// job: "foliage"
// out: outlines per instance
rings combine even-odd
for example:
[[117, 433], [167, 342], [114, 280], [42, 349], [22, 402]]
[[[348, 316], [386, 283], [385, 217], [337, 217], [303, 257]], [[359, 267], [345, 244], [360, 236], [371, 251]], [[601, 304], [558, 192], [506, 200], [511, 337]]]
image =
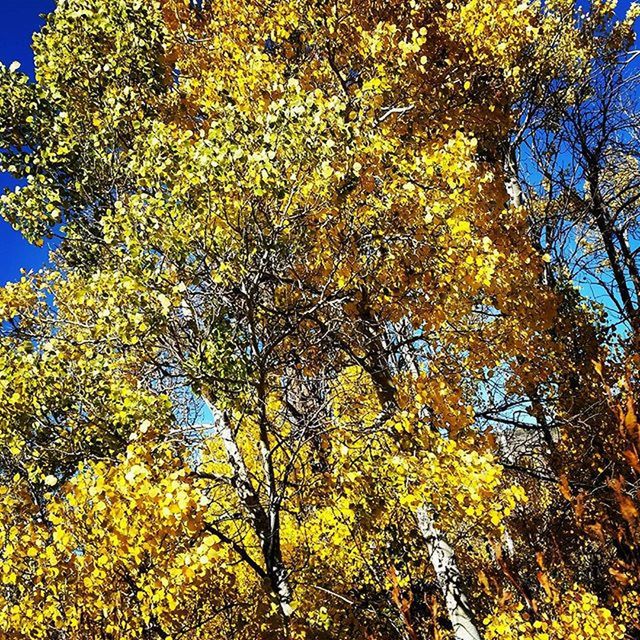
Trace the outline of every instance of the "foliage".
[[635, 415], [636, 375], [624, 367], [637, 356], [627, 340], [616, 349], [603, 317], [564, 280], [557, 247], [542, 247], [543, 216], [563, 201], [540, 190], [526, 200], [515, 193], [514, 153], [527, 135], [543, 137], [578, 104], [578, 86], [604, 56], [622, 56], [631, 44], [634, 11], [616, 23], [611, 2], [595, 2], [586, 14], [565, 0], [541, 4], [500, 0], [319, 3], [311, 0], [191, 2], [180, 0], [61, 0], [34, 41], [36, 80], [12, 67], [0, 67], [0, 167], [25, 182], [0, 200], [2, 214], [32, 241], [61, 236], [49, 268], [0, 289], [0, 633], [8, 639], [261, 638], [519, 638], [633, 638], [636, 611], [638, 430]]

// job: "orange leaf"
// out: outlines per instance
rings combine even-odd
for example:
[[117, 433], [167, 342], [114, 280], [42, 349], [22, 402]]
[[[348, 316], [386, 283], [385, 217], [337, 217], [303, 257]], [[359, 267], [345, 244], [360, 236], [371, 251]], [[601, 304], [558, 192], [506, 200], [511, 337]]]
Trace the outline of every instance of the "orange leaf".
[[564, 474], [560, 476], [559, 489], [562, 495], [567, 501], [571, 502], [573, 497], [567, 477]]

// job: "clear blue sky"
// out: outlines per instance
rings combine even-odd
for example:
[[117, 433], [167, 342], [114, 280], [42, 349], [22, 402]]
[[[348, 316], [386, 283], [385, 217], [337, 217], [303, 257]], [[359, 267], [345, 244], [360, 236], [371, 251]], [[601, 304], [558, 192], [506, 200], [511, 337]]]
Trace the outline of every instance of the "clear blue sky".
[[[32, 33], [38, 30], [42, 24], [40, 14], [50, 12], [54, 5], [53, 0], [0, 0], [0, 61], [7, 65], [14, 61], [20, 61], [22, 70], [31, 74], [33, 70], [32, 53], [30, 47]], [[31, 246], [0, 217], [0, 285], [19, 277], [20, 268], [37, 269], [47, 260], [48, 252], [46, 246], [41, 249]], [[8, 177], [0, 173], [0, 191], [13, 184]]]

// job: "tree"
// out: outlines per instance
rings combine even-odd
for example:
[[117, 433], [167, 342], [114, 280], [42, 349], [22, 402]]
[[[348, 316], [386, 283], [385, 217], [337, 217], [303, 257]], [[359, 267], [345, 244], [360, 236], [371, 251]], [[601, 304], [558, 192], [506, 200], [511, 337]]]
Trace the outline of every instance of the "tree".
[[[527, 516], [543, 525], [568, 488], [520, 460], [516, 475], [500, 462], [499, 425], [518, 423], [515, 407], [528, 401], [533, 415], [562, 377], [566, 342], [558, 336], [564, 298], [544, 279], [545, 264], [525, 201], [517, 197], [513, 147], [517, 116], [539, 99], [567, 100], [556, 84], [573, 82], [594, 51], [589, 29], [601, 28], [612, 47], [632, 24], [608, 25], [609, 5], [596, 5], [584, 24], [567, 2], [542, 7], [505, 0], [473, 2], [357, 2], [193, 3], [180, 1], [62, 0], [35, 41], [36, 82], [12, 69], [0, 68], [0, 145], [3, 166], [27, 184], [2, 196], [2, 213], [36, 243], [49, 233], [62, 237], [51, 268], [2, 289], [1, 395], [2, 501], [0, 628], [6, 638], [349, 638], [506, 637], [561, 638], [586, 628], [593, 638], [622, 638], [638, 604], [631, 593], [594, 592], [588, 575], [561, 596], [546, 569]], [[564, 586], [575, 567], [566, 566], [555, 580]]]

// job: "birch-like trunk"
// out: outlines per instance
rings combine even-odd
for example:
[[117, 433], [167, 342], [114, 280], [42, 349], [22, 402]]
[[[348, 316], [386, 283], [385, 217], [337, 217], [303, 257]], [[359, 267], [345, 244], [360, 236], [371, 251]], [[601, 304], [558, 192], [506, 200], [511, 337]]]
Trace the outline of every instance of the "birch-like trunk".
[[[417, 513], [419, 528], [425, 540], [440, 589], [446, 604], [449, 619], [453, 629], [455, 640], [482, 640], [480, 633], [474, 623], [472, 614], [463, 588], [461, 575], [457, 565], [454, 551], [448, 544], [442, 534], [435, 526], [427, 505], [423, 505]], [[376, 325], [376, 320], [365, 303], [361, 308], [361, 317], [364, 335], [369, 338], [368, 353], [371, 366], [367, 369], [375, 386], [379, 401], [383, 409], [379, 417], [382, 424], [398, 407], [396, 390], [393, 384], [388, 359], [388, 350], [385, 346], [381, 337], [382, 332]], [[405, 354], [406, 359], [410, 360], [409, 354]], [[414, 363], [415, 370], [419, 370], [418, 366]]]
[[483, 640], [481, 635], [473, 620], [473, 616], [462, 586], [462, 577], [457, 564], [454, 551], [447, 542], [443, 534], [436, 528], [432, 517], [427, 506], [423, 506], [418, 509], [417, 515], [419, 528], [426, 542], [431, 562], [435, 572], [438, 583], [444, 599], [449, 619], [452, 625], [455, 640]]
[[258, 495], [251, 481], [249, 472], [236, 441], [236, 435], [232, 429], [228, 415], [218, 410], [209, 400], [204, 398], [214, 417], [217, 430], [222, 440], [232, 472], [232, 484], [240, 501], [248, 516], [261, 544], [267, 575], [271, 584], [271, 588], [279, 606], [284, 624], [286, 630], [293, 611], [291, 604], [292, 600], [292, 592], [288, 579], [287, 571], [282, 559], [280, 548], [279, 518], [275, 517], [273, 512], [267, 513], [261, 503]]

